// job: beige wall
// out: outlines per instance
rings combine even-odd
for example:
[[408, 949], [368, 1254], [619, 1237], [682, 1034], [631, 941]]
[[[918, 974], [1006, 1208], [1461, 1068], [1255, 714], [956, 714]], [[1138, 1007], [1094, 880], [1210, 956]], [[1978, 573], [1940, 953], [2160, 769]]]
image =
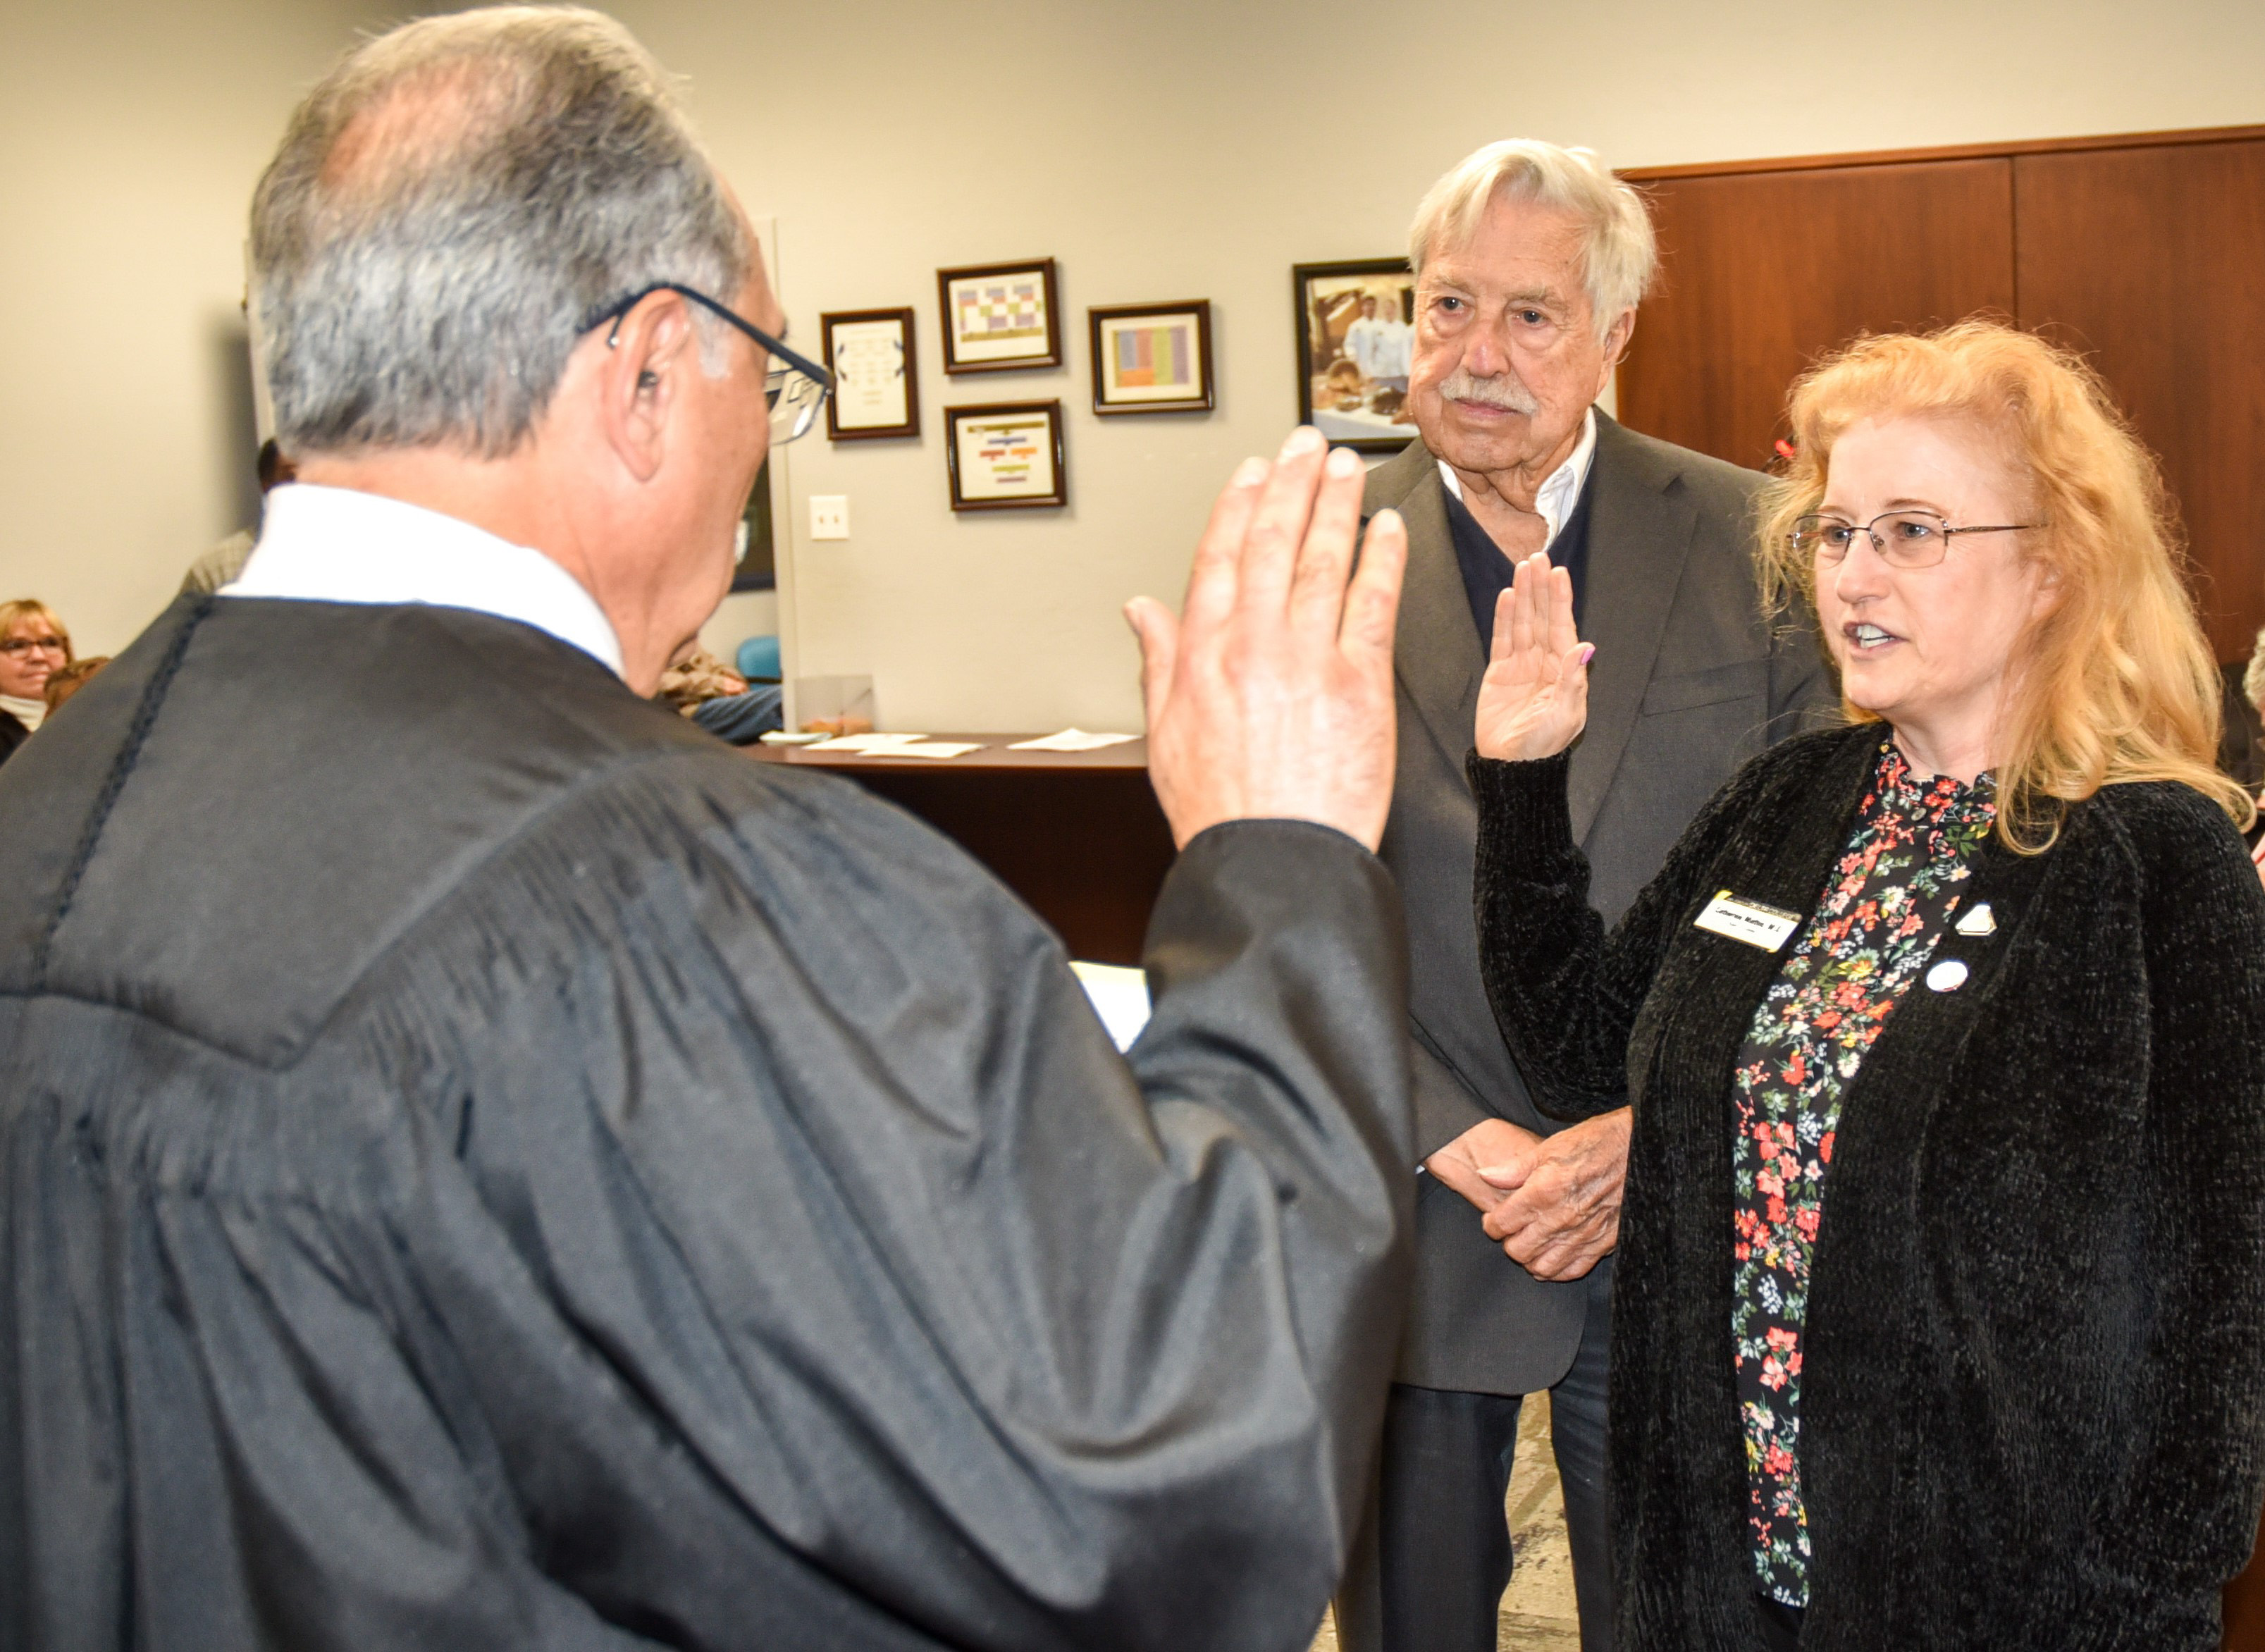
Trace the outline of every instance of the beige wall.
[[0, 12], [0, 593], [40, 595], [57, 606], [84, 652], [114, 651], [171, 597], [189, 560], [237, 525], [244, 489], [241, 387], [226, 371], [239, 338], [245, 209], [251, 188], [294, 100], [346, 42], [349, 8], [267, 0], [5, 0]]
[[[2250, 0], [1987, 4], [1493, 6], [1029, 4], [1019, 40], [939, 0], [740, 7], [630, 0], [618, 11], [691, 86], [692, 112], [754, 213], [777, 220], [781, 284], [797, 339], [815, 341], [820, 310], [913, 303], [919, 312], [924, 438], [834, 448], [816, 435], [790, 450], [786, 615], [803, 672], [871, 672], [891, 722], [936, 729], [1134, 724], [1134, 656], [1117, 610], [1136, 591], [1176, 597], [1194, 532], [1233, 461], [1277, 444], [1294, 414], [1287, 269], [1295, 261], [1393, 252], [1422, 187], [1472, 146], [1511, 133], [1591, 144], [1621, 164], [2265, 121], [2265, 8]], [[0, 418], [0, 592], [44, 591], [93, 647], [114, 647], [162, 601], [184, 561], [230, 525], [213, 331], [236, 302], [243, 202], [292, 97], [346, 36], [343, 9], [233, 0], [172, 11], [40, 1], [46, 21], [5, 25], [0, 278], [11, 335]], [[1097, 422], [1089, 411], [1084, 307], [1186, 296], [1213, 300], [1221, 405], [1214, 415]], [[1063, 371], [946, 381], [937, 355], [936, 266], [1042, 254], [1060, 260], [1070, 362]], [[947, 508], [937, 412], [945, 404], [1059, 397], [1068, 410], [1069, 509], [956, 519]], [[811, 492], [849, 495], [854, 538], [813, 546], [801, 534]], [[1892, 225], [1851, 257], [1890, 256]]]

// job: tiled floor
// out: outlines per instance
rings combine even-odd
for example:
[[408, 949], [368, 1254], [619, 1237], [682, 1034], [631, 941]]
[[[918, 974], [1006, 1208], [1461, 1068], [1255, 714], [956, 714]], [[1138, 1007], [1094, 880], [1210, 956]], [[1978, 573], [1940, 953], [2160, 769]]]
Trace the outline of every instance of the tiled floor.
[[[1517, 1459], [1506, 1501], [1515, 1556], [1512, 1580], [1503, 1598], [1497, 1622], [1497, 1645], [1502, 1652], [1578, 1652], [1579, 1641], [1569, 1557], [1560, 1489], [1549, 1445], [1548, 1395], [1532, 1396], [1523, 1408]], [[1333, 1623], [1325, 1619], [1312, 1652], [1339, 1652]]]

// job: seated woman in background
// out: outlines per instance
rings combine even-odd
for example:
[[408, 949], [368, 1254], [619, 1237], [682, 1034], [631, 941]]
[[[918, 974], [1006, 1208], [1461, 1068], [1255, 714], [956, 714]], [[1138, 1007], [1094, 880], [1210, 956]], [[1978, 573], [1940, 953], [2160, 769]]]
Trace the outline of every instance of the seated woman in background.
[[1765, 498], [1764, 589], [1813, 602], [1853, 724], [1788, 741], [1751, 762], [1695, 821], [1654, 881], [1609, 936], [1584, 903], [1588, 868], [1569, 830], [1563, 753], [1585, 717], [1585, 672], [1565, 573], [1528, 562], [1499, 609], [1470, 771], [1482, 811], [1477, 897], [1487, 982], [1503, 1031], [1543, 1108], [1562, 1117], [1635, 1106], [1613, 1311], [1612, 1495], [1625, 1648], [2216, 1648], [2221, 1588], [2249, 1557], [2265, 1479], [2265, 898], [2240, 840], [2250, 801], [2213, 767], [2220, 681], [2178, 574], [2159, 478], [2087, 369], [2025, 333], [1971, 323], [1934, 336], [1864, 338], [1799, 382], [1790, 400], [1797, 458]]
[[729, 744], [739, 746], [754, 744], [762, 733], [783, 727], [783, 688], [776, 684], [754, 684], [703, 649], [695, 646], [670, 665], [662, 676], [654, 699], [673, 708]]
[[0, 603], [0, 762], [4, 762], [40, 725], [48, 710], [44, 690], [51, 673], [72, 661], [69, 634], [48, 607], [35, 600], [26, 599]]

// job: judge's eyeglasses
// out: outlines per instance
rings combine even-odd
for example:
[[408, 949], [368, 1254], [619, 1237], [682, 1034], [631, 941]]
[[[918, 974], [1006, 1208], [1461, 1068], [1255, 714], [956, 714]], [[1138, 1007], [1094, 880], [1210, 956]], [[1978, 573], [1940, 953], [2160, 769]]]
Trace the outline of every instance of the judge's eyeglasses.
[[1916, 509], [1884, 513], [1866, 525], [1817, 513], [1797, 518], [1788, 535], [1792, 549], [1827, 566], [1841, 563], [1860, 534], [1868, 538], [1883, 562], [1897, 569], [1920, 569], [1938, 564], [1944, 559], [1953, 535], [2024, 531], [2044, 524], [1953, 527], [1937, 513]]
[[807, 433], [833, 387], [832, 375], [716, 300], [693, 287], [676, 282], [657, 282], [592, 314], [579, 330], [586, 333], [611, 322], [614, 331], [608, 335], [608, 348], [616, 346], [619, 323], [638, 303], [655, 292], [671, 291], [701, 306], [747, 335], [772, 356], [764, 391], [769, 412], [771, 440], [775, 445], [790, 442]]

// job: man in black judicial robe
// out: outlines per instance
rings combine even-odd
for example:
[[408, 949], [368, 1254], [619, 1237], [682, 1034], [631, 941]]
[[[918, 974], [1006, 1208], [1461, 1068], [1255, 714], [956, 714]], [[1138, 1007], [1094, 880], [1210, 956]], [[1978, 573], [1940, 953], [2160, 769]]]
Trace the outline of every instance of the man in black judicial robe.
[[[54, 1648], [1300, 1648], [1336, 1578], [1371, 1460], [1407, 1273], [1405, 968], [1392, 886], [1372, 853], [1390, 790], [1392, 617], [1403, 542], [1387, 518], [1348, 584], [1361, 481], [1309, 433], [1228, 487], [1198, 549], [1183, 617], [1138, 603], [1157, 789], [1183, 846], [1150, 932], [1154, 1020], [1121, 1059], [1082, 999], [1054, 937], [981, 869], [912, 819], [841, 782], [751, 762], [643, 698], [729, 579], [731, 526], [770, 434], [758, 396], [783, 324], [739, 215], [685, 135], [652, 65], [609, 20], [564, 10], [429, 18], [364, 47], [302, 106], [254, 205], [254, 276], [284, 441], [302, 469], [230, 593], [181, 597], [0, 780], [0, 1642]], [[445, 274], [465, 222], [519, 290], [500, 320]], [[533, 318], [608, 307], [543, 378]], [[421, 273], [367, 305], [398, 258]], [[553, 248], [595, 223], [615, 242]], [[635, 267], [657, 245], [684, 269]]]

